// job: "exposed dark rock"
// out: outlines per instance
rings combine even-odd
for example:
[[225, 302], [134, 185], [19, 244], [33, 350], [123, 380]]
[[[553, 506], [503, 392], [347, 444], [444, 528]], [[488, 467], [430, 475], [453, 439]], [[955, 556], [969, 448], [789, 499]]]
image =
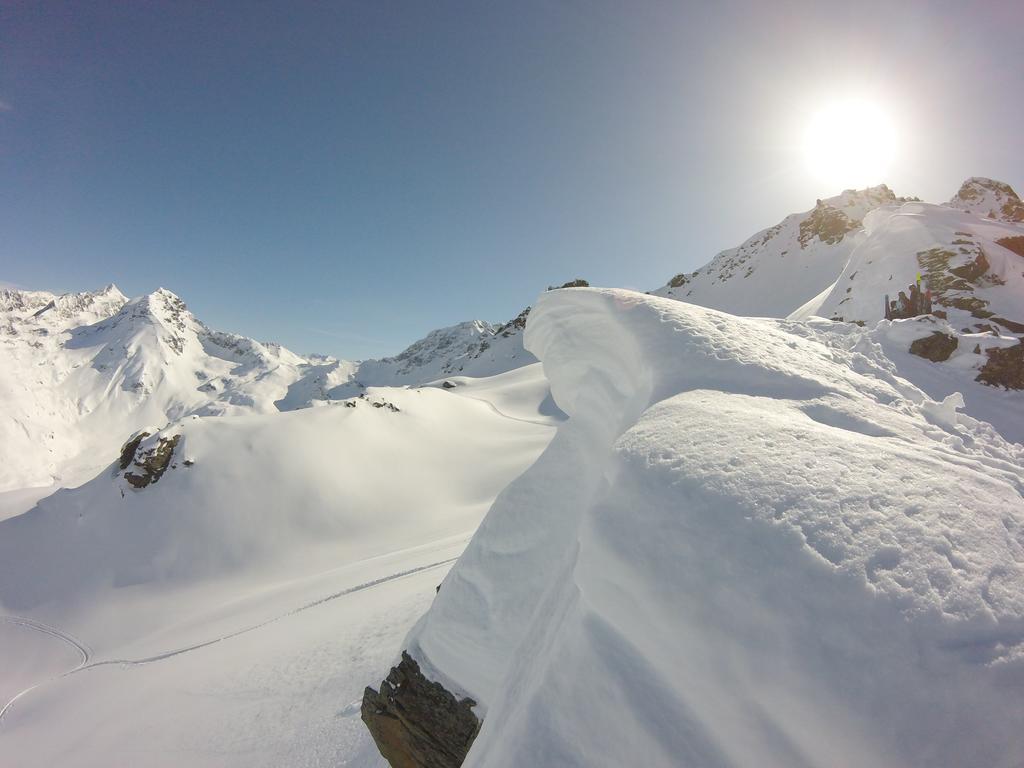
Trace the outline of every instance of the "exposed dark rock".
[[507, 338], [518, 331], [522, 331], [526, 326], [526, 319], [529, 315], [529, 308], [528, 306], [507, 323], [495, 332], [495, 336], [502, 336]]
[[1024, 334], [1024, 324], [1006, 319], [993, 315], [991, 318], [992, 322], [1001, 325], [1013, 333], [1018, 334]]
[[674, 288], [678, 288], [683, 286], [687, 283], [689, 279], [686, 273], [680, 273], [671, 278], [668, 283], [668, 286]]
[[169, 466], [174, 450], [180, 439], [181, 435], [177, 434], [170, 437], [161, 438], [155, 447], [141, 452], [135, 457], [131, 470], [125, 473], [125, 480], [135, 488], [140, 489], [158, 481], [162, 476]]
[[119, 469], [126, 470], [134, 458], [137, 449], [142, 440], [149, 436], [149, 432], [141, 432], [132, 438], [123, 445], [121, 449], [119, 463]]
[[547, 290], [549, 291], [554, 290], [568, 288], [589, 287], [589, 282], [584, 279], [578, 278], [576, 279], [565, 283], [560, 286], [549, 286]]
[[975, 295], [976, 288], [1003, 284], [1002, 279], [989, 271], [990, 264], [983, 250], [978, 246], [974, 246], [966, 253], [957, 253], [937, 247], [917, 253], [917, 260], [926, 277], [926, 282], [932, 293], [933, 302], [941, 306], [959, 309], [969, 313], [974, 317], [982, 320], [992, 318], [994, 313], [988, 309], [989, 302]]
[[997, 244], [1009, 250], [1018, 255], [1024, 257], [1024, 236], [1014, 236], [996, 240]]
[[467, 698], [459, 701], [441, 685], [426, 678], [415, 661], [403, 650], [401, 661], [381, 684], [379, 693], [370, 687], [365, 688], [361, 711], [361, 716], [382, 755], [393, 768], [457, 768], [462, 765], [480, 727], [480, 721], [472, 711], [475, 702]]
[[1015, 346], [1008, 348], [990, 348], [985, 350], [987, 361], [976, 378], [979, 382], [992, 386], [1000, 386], [1010, 389], [1024, 389], [1024, 343], [1019, 343]]
[[835, 244], [841, 242], [847, 233], [859, 227], [859, 223], [852, 220], [842, 211], [832, 207], [819, 200], [809, 216], [800, 223], [800, 232], [798, 239], [802, 248], [806, 248], [814, 238], [828, 244]]
[[988, 270], [990, 265], [983, 251], [979, 249], [974, 259], [966, 264], [959, 267], [949, 268], [951, 273], [972, 283], [976, 283]]
[[457, 385], [450, 381], [447, 380], [442, 383], [442, 387], [445, 389], [452, 389], [456, 387], [456, 386]]
[[957, 337], [936, 331], [927, 337], [915, 340], [911, 345], [909, 351], [918, 356], [936, 362], [946, 361], [958, 347]]

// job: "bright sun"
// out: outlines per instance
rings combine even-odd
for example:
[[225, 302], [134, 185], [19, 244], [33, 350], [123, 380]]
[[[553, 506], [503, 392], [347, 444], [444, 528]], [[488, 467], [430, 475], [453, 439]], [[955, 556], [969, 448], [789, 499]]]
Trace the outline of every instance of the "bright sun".
[[818, 111], [807, 126], [803, 143], [803, 152], [808, 170], [823, 183], [838, 189], [863, 187], [884, 182], [895, 154], [896, 144], [895, 128], [888, 115], [875, 104], [865, 101], [848, 100], [832, 102]]

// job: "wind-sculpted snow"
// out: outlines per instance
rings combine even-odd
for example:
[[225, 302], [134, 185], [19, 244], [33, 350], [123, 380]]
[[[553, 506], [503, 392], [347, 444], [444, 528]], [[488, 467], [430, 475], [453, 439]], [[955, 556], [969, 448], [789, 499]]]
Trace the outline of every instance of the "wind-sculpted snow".
[[466, 766], [568, 765], [591, 766], [1019, 766], [1024, 760], [1024, 499], [1024, 448], [1005, 442], [988, 425], [958, 413], [958, 397], [937, 403], [897, 375], [884, 356], [829, 340], [827, 325], [738, 318], [677, 302], [621, 291], [575, 289], [541, 296], [527, 327], [526, 346], [542, 360], [557, 405], [570, 416], [540, 459], [502, 492], [406, 645], [430, 677], [476, 700], [485, 719]]

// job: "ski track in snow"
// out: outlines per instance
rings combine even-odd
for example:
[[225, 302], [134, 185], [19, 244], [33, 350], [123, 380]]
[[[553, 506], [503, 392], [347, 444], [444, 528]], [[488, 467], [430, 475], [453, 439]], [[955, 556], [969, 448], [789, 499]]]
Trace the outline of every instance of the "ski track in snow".
[[462, 397], [482, 403], [487, 406], [494, 413], [500, 417], [524, 423], [553, 428], [557, 428], [557, 424], [553, 424], [551, 421], [529, 419], [510, 415], [502, 411], [490, 401], [483, 398], [458, 392], [457, 396]]
[[40, 687], [83, 671], [111, 665], [140, 666], [164, 660], [235, 638], [336, 599], [406, 577], [447, 565], [459, 558], [455, 557], [406, 570], [366, 582], [341, 590], [259, 623], [213, 639], [140, 659], [120, 659], [104, 660], [90, 663], [91, 652], [88, 646], [58, 629], [32, 619], [14, 616], [0, 616], [0, 621], [16, 625], [54, 637], [72, 647], [81, 655], [82, 659], [78, 666], [57, 676], [31, 686], [18, 693], [0, 709], [0, 725], [7, 713], [18, 700]]
[[14, 616], [0, 616], [0, 622], [18, 626], [47, 635], [56, 639], [75, 649], [81, 655], [81, 660], [75, 668], [58, 677], [38, 683], [18, 693], [0, 709], [0, 723], [7, 712], [17, 700], [44, 684], [68, 675], [86, 668], [91, 657], [91, 652], [89, 647], [72, 636], [54, 627], [30, 618]]

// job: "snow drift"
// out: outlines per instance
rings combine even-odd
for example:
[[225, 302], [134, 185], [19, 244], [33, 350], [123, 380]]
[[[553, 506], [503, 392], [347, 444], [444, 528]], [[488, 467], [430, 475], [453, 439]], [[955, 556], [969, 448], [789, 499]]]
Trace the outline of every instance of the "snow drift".
[[870, 354], [835, 343], [826, 325], [739, 318], [677, 302], [623, 291], [582, 289], [542, 295], [527, 326], [526, 346], [542, 360], [556, 403], [570, 416], [540, 459], [501, 493], [429, 610], [407, 639], [407, 647], [430, 677], [475, 700], [485, 721], [465, 765], [864, 766], [1020, 766], [1024, 758], [1024, 502], [1023, 449], [1002, 439], [990, 426], [957, 412], [961, 399], [934, 402]]

